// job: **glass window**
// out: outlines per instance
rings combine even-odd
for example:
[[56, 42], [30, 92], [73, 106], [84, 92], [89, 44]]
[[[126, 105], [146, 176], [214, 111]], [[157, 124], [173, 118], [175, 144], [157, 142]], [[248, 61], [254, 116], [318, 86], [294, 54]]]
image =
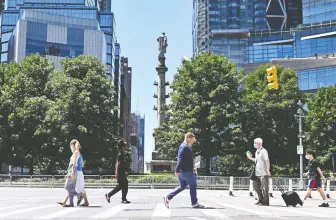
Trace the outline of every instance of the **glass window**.
[[2, 53], [1, 56], [1, 62], [8, 62], [8, 53]]
[[27, 23], [27, 39], [33, 39], [43, 41], [47, 41], [47, 24], [35, 22], [29, 21]]
[[68, 27], [67, 30], [67, 43], [70, 44], [75, 45], [79, 45], [83, 46], [84, 44], [84, 29]]
[[12, 36], [12, 32], [10, 32], [2, 34], [1, 42], [5, 42], [9, 41], [10, 37]]
[[8, 43], [3, 43], [2, 46], [1, 50], [2, 48], [2, 52], [8, 51]]
[[39, 53], [41, 55], [48, 55], [64, 57], [75, 57], [80, 55], [83, 54], [83, 46], [74, 45], [66, 44], [62, 44], [47, 42], [39, 41], [35, 40], [27, 39], [26, 44], [26, 56], [28, 56], [35, 53]]

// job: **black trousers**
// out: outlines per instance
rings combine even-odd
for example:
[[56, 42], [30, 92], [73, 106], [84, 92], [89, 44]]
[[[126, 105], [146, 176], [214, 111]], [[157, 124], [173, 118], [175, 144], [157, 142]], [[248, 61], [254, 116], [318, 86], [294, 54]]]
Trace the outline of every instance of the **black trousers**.
[[126, 176], [120, 176], [118, 180], [118, 183], [113, 190], [108, 193], [108, 196], [111, 197], [115, 194], [121, 190], [122, 190], [122, 200], [125, 201], [126, 199], [126, 198], [128, 191], [128, 181]]

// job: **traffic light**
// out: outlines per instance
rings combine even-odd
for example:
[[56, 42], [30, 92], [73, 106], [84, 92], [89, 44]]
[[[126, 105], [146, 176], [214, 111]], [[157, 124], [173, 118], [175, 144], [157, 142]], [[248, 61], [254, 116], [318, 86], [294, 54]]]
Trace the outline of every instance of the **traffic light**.
[[277, 70], [275, 66], [273, 66], [271, 67], [266, 70], [267, 74], [268, 88], [269, 89], [278, 89], [279, 86], [278, 81]]

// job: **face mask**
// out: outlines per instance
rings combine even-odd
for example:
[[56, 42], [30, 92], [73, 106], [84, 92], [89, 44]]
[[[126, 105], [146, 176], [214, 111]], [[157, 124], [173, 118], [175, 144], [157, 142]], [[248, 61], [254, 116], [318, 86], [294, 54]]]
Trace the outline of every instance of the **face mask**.
[[70, 146], [70, 149], [73, 154], [75, 151], [75, 149]]
[[310, 158], [307, 154], [305, 157], [308, 161]]
[[258, 144], [256, 143], [254, 143], [254, 148], [258, 148]]

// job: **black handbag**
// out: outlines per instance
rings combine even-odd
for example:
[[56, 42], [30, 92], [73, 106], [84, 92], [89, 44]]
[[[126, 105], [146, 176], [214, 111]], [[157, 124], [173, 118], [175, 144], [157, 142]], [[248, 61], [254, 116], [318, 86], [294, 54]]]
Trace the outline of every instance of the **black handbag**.
[[253, 169], [250, 175], [250, 179], [253, 181], [255, 181], [257, 178], [255, 174], [255, 172], [256, 164], [253, 168]]
[[[250, 179], [253, 181], [257, 180], [257, 178], [255, 174], [256, 166], [258, 159], [257, 161], [257, 157], [255, 163], [255, 164], [253, 168], [252, 173], [250, 175]], [[258, 154], [259, 154], [262, 149], [261, 149]]]

